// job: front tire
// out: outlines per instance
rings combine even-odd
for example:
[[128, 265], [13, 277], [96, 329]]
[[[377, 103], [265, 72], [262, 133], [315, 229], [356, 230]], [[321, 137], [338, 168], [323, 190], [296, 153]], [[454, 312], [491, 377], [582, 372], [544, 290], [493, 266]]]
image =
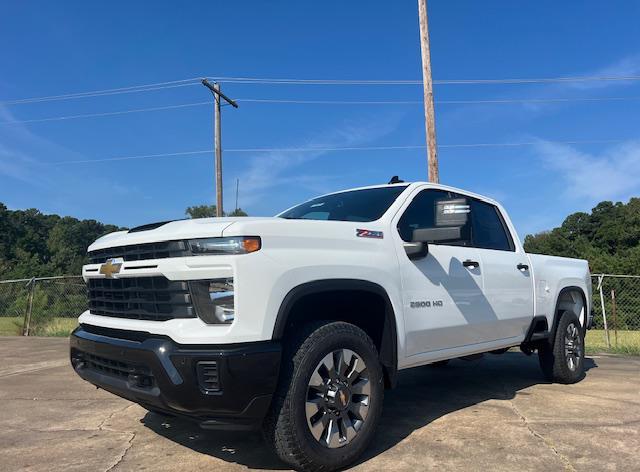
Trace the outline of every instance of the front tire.
[[540, 365], [547, 380], [567, 384], [574, 383], [584, 378], [584, 330], [577, 316], [569, 311], [564, 311], [560, 315], [553, 342], [540, 347], [538, 352]]
[[312, 471], [330, 471], [345, 467], [355, 461], [369, 445], [380, 417], [384, 392], [382, 371], [375, 345], [366, 333], [354, 325], [342, 322], [322, 322], [310, 325], [285, 346], [285, 356], [281, 378], [270, 412], [265, 420], [264, 431], [267, 442], [273, 446], [280, 459], [297, 470]]

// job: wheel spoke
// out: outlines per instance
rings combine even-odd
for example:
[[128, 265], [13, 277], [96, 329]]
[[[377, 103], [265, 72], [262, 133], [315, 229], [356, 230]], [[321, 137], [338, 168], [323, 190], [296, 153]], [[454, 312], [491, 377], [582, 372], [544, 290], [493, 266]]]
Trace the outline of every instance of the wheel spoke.
[[309, 420], [309, 425], [311, 433], [317, 441], [320, 441], [326, 429], [326, 421], [324, 416], [313, 424]]
[[371, 386], [369, 380], [365, 378], [361, 378], [351, 386], [351, 391], [356, 394], [363, 395], [370, 395], [371, 391]]
[[332, 448], [337, 448], [340, 444], [340, 435], [337, 420], [331, 419], [328, 424], [325, 439], [326, 445]]
[[323, 359], [320, 364], [320, 366], [323, 366], [329, 379], [334, 380], [336, 375], [335, 370], [334, 358], [333, 353], [328, 353]]
[[333, 352], [333, 357], [335, 369], [336, 377], [340, 377], [346, 369], [345, 358], [345, 350], [338, 350]]
[[353, 402], [349, 407], [349, 411], [359, 420], [365, 420], [368, 412], [369, 406], [369, 397], [365, 397], [365, 398], [357, 402]]
[[357, 432], [347, 412], [343, 413], [341, 418], [342, 422], [342, 435], [345, 439], [348, 444], [357, 434]]
[[311, 387], [317, 390], [322, 390], [324, 386], [325, 382], [325, 381], [322, 377], [319, 372], [319, 368], [318, 367], [313, 373], [309, 382], [309, 387]]
[[313, 417], [319, 412], [320, 412], [322, 407], [323, 401], [321, 397], [317, 397], [306, 401], [305, 408], [306, 415], [309, 420]]

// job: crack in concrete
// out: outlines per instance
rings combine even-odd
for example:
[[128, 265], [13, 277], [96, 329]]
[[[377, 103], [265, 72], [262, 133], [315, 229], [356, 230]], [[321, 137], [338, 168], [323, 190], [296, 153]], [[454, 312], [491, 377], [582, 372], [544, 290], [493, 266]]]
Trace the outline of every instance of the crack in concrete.
[[133, 445], [133, 442], [136, 436], [136, 432], [130, 432], [131, 437], [130, 437], [128, 441], [127, 446], [122, 453], [117, 459], [115, 463], [106, 469], [105, 472], [109, 472], [113, 470], [120, 465], [120, 464], [124, 459], [126, 455]]
[[[130, 408], [136, 405], [134, 404], [130, 404], [121, 409], [119, 409], [109, 414], [106, 418], [101, 421], [97, 428], [99, 430], [105, 430], [105, 425], [108, 421], [112, 419], [116, 414], [121, 413]], [[115, 430], [106, 429], [106, 430], [110, 431], [114, 431]]]
[[565, 464], [565, 471], [576, 472], [576, 470], [571, 463], [568, 458], [559, 451], [555, 446], [552, 441], [546, 438], [532, 428], [527, 419], [520, 411], [515, 404], [510, 398], [509, 403], [514, 413], [518, 416], [532, 436], [543, 442], [548, 449], [549, 449]]
[[546, 438], [532, 428], [528, 420], [520, 411], [515, 404], [513, 400], [516, 396], [516, 392], [511, 393], [502, 378], [499, 375], [498, 380], [503, 390], [504, 398], [509, 404], [512, 410], [519, 418], [523, 423], [531, 435], [541, 442], [555, 455], [563, 462], [565, 470], [571, 472], [577, 472], [567, 457], [562, 454], [555, 446], [552, 441]]

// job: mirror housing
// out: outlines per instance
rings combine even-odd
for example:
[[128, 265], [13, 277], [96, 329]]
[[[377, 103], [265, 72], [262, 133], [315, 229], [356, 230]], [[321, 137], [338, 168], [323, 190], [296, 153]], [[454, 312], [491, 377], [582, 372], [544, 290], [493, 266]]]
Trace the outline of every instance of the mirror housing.
[[412, 241], [425, 243], [434, 242], [442, 242], [459, 240], [461, 237], [461, 233], [462, 227], [458, 226], [454, 227], [441, 227], [417, 229], [413, 231]]
[[424, 242], [404, 242], [403, 246], [405, 251], [407, 255], [410, 260], [420, 259], [426, 257], [428, 253], [428, 244]]
[[463, 228], [468, 224], [468, 215], [470, 212], [470, 207], [466, 198], [456, 198], [439, 200], [435, 202], [435, 227], [427, 228], [415, 229], [412, 234], [412, 241], [404, 243], [404, 248], [407, 255], [411, 260], [422, 258], [428, 254], [428, 244], [431, 243], [457, 241], [461, 239]]

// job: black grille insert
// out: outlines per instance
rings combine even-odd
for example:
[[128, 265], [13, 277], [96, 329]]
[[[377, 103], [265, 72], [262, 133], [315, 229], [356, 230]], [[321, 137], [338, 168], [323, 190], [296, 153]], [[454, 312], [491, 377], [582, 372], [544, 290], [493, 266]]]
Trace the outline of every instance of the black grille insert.
[[75, 361], [75, 365], [81, 365], [85, 368], [98, 372], [105, 375], [125, 380], [139, 388], [150, 388], [154, 386], [154, 379], [148, 368], [140, 366], [136, 366], [117, 360], [115, 360], [92, 354], [81, 352], [76, 354]]
[[89, 262], [93, 264], [102, 263], [111, 258], [122, 258], [126, 261], [132, 261], [179, 257], [191, 256], [192, 254], [186, 241], [164, 241], [162, 242], [149, 243], [108, 248], [88, 252]]
[[88, 286], [89, 309], [91, 314], [122, 318], [143, 320], [164, 321], [177, 318], [196, 318], [196, 313], [193, 307], [188, 282], [182, 281], [170, 281], [164, 277], [136, 277], [134, 278], [110, 279], [89, 279]]

